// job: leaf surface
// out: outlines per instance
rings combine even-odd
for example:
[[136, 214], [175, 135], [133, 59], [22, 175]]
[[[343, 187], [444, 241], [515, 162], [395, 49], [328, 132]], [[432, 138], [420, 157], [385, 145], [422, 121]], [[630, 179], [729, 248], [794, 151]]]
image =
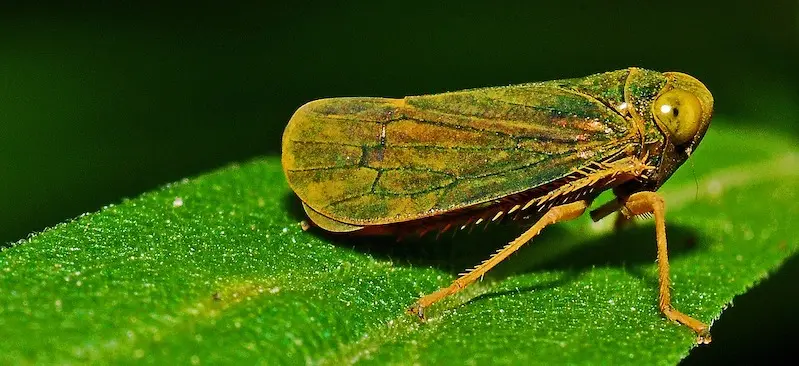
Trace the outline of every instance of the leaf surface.
[[[653, 221], [645, 219], [620, 232], [613, 232], [612, 218], [593, 224], [587, 217], [552, 227], [490, 273], [485, 280], [429, 309], [429, 322], [420, 323], [403, 312], [420, 295], [448, 284], [461, 270], [474, 265], [524, 229], [516, 225], [497, 225], [483, 232], [397, 242], [394, 238], [357, 238], [302, 231], [298, 223], [304, 217], [297, 198], [287, 189], [278, 157], [269, 157], [179, 182], [44, 231], [0, 251], [0, 363], [39, 362], [54, 363], [139, 360], [154, 362], [234, 362], [339, 364], [357, 361], [380, 363], [623, 363], [674, 364], [694, 348], [695, 336], [690, 330], [666, 321], [658, 311]], [[799, 196], [799, 153], [791, 138], [719, 124], [711, 128], [696, 154], [661, 190], [667, 203], [667, 230], [671, 257], [674, 306], [708, 323], [717, 318], [732, 299], [763, 279], [799, 249]]]

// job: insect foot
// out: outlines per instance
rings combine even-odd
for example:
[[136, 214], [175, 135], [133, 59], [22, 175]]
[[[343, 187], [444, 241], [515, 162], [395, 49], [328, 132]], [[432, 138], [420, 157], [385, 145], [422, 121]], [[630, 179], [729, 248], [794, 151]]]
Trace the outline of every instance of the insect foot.
[[705, 331], [697, 335], [697, 343], [700, 344], [710, 344], [712, 340], [709, 331]]
[[424, 322], [426, 320], [424, 312], [425, 307], [423, 306], [418, 302], [408, 308], [407, 313], [413, 315], [417, 316], [420, 320]]
[[685, 325], [694, 331], [697, 335], [697, 344], [710, 344], [712, 339], [707, 325], [689, 316], [680, 312], [669, 305], [661, 306], [661, 312], [670, 320]]

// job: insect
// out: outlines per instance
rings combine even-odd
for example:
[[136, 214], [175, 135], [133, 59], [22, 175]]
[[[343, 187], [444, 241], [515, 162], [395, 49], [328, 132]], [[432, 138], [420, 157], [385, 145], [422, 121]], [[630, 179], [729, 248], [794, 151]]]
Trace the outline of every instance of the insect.
[[455, 230], [508, 217], [525, 217], [533, 225], [482, 263], [460, 275], [451, 285], [419, 299], [408, 311], [424, 319], [425, 308], [469, 285], [537, 235], [545, 226], [581, 216], [600, 192], [611, 189], [617, 198], [590, 212], [594, 221], [618, 211], [622, 219], [654, 214], [659, 278], [659, 308], [666, 318], [686, 326], [698, 333], [700, 343], [711, 341], [707, 325], [675, 309], [670, 302], [670, 285], [663, 198], [655, 192], [692, 153], [709, 127], [713, 105], [712, 95], [700, 81], [683, 73], [630, 68], [578, 78], [406, 97], [401, 99], [360, 97], [323, 99], [309, 102], [296, 111], [285, 130], [282, 143], [282, 165], [290, 186], [302, 201], [305, 212], [315, 226], [333, 233], [384, 234]]

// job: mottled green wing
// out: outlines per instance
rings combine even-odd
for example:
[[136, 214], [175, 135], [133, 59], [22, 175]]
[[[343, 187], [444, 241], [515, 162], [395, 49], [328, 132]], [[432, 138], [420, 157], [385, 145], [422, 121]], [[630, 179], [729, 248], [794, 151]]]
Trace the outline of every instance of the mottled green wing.
[[505, 87], [479, 89], [401, 99], [375, 98], [339, 98], [314, 101], [301, 107], [292, 118], [283, 136], [283, 165], [289, 184], [305, 204], [320, 214], [341, 222], [363, 226], [401, 222], [421, 218], [486, 202], [524, 191], [563, 177], [573, 169], [610, 156], [627, 144], [640, 138], [625, 119], [611, 106], [608, 98], [593, 98], [575, 90], [570, 81], [539, 83]]

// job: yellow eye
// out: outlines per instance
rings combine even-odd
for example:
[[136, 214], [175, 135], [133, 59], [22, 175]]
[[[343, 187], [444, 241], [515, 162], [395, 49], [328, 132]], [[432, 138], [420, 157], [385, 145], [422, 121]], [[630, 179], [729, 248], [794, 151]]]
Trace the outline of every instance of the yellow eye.
[[655, 101], [653, 105], [653, 111], [654, 115], [665, 127], [670, 135], [672, 142], [676, 145], [680, 145], [689, 141], [696, 135], [699, 127], [702, 111], [700, 102], [695, 96], [685, 90], [674, 89], [659, 96]]

